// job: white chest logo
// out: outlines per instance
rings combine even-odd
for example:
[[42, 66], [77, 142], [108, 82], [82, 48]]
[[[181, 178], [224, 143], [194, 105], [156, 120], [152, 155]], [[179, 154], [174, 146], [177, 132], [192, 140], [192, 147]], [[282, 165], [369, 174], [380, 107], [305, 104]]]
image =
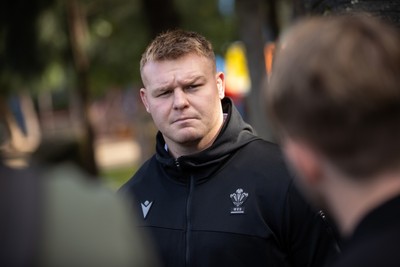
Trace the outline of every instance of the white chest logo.
[[144, 203], [141, 203], [141, 206], [143, 214], [143, 218], [145, 219], [153, 203], [153, 201], [149, 202], [147, 199]]
[[242, 188], [238, 188], [235, 193], [230, 194], [230, 197], [234, 205], [235, 206], [231, 208], [231, 214], [243, 214], [245, 210], [246, 209], [242, 206], [248, 197], [249, 194], [245, 192], [244, 191]]

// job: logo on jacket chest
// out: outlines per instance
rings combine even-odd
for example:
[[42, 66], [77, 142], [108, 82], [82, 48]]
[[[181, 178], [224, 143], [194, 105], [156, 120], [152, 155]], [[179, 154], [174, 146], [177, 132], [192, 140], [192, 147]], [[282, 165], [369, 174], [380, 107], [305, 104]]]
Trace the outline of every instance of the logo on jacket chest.
[[244, 214], [245, 210], [245, 208], [243, 205], [243, 204], [247, 199], [249, 194], [245, 192], [244, 191], [242, 188], [238, 188], [235, 193], [230, 194], [230, 198], [234, 206], [231, 209], [231, 214]]
[[141, 203], [142, 212], [143, 214], [143, 218], [146, 219], [148, 213], [153, 203], [153, 201], [149, 202], [151, 201], [146, 200], [145, 202]]

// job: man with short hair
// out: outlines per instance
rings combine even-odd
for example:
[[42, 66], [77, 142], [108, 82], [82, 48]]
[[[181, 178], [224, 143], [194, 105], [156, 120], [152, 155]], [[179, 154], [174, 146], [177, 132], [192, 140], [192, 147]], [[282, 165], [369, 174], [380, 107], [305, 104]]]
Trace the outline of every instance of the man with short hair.
[[164, 266], [178, 267], [185, 266], [229, 267], [250, 266], [322, 266], [328, 254], [335, 254], [333, 238], [319, 213], [310, 208], [297, 192], [288, 173], [278, 147], [257, 137], [250, 125], [244, 122], [230, 99], [224, 97], [225, 81], [224, 73], [216, 71], [215, 57], [211, 43], [198, 33], [180, 30], [160, 34], [148, 46], [142, 57], [140, 69], [144, 87], [140, 91], [141, 98], [158, 129], [155, 155], [150, 158], [120, 190], [134, 197], [133, 205], [142, 211], [140, 224], [151, 232]]
[[310, 18], [300, 22], [286, 33], [276, 55], [271, 79], [266, 91], [269, 113], [279, 134], [286, 157], [297, 174], [297, 182], [302, 191], [314, 204], [323, 209], [335, 219], [342, 234], [346, 240], [342, 255], [334, 266], [400, 266], [400, 256], [398, 248], [400, 237], [400, 43], [398, 31], [368, 14], [351, 14], [338, 16]]

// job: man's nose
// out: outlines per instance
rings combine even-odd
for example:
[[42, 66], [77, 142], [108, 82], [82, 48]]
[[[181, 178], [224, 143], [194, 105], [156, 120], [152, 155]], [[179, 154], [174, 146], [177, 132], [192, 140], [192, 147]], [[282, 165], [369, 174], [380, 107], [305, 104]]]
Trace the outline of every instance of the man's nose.
[[174, 90], [174, 94], [173, 95], [174, 99], [173, 106], [175, 109], [181, 109], [187, 106], [188, 104], [187, 96], [185, 92], [180, 88], [178, 88]]

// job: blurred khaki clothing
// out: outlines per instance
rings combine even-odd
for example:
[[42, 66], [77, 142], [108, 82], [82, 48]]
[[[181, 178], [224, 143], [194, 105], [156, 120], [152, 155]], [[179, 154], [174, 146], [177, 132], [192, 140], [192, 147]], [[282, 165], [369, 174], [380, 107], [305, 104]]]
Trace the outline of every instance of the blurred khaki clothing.
[[143, 234], [134, 225], [134, 219], [131, 208], [123, 199], [116, 196], [113, 192], [99, 186], [93, 181], [86, 179], [80, 171], [72, 165], [64, 165], [49, 171], [47, 175], [45, 210], [47, 210], [44, 219], [45, 230], [42, 262], [44, 266], [86, 266], [107, 267], [157, 266], [152, 262], [154, 258]]
[[[1, 232], [6, 234], [7, 238], [0, 241], [1, 248], [8, 247], [8, 256], [0, 255], [0, 266], [13, 266], [92, 267], [114, 267], [157, 266], [151, 245], [144, 234], [135, 225], [132, 209], [123, 197], [104, 187], [97, 181], [87, 179], [84, 173], [76, 165], [63, 163], [38, 172], [34, 168], [21, 170], [9, 168], [0, 164], [0, 180], [3, 187], [1, 191], [6, 190], [7, 180], [13, 181], [8, 191], [8, 199], [15, 199], [7, 204], [7, 197], [2, 196], [1, 212], [8, 211], [9, 223], [2, 224]], [[6, 208], [13, 205], [14, 209]], [[31, 193], [32, 189], [38, 192]], [[32, 182], [33, 178], [38, 181]]]

